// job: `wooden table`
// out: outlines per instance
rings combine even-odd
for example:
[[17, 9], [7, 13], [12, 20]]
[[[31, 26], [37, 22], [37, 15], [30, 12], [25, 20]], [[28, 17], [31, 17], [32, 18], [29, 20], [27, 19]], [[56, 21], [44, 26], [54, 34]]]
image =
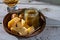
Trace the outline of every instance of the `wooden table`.
[[[60, 20], [58, 20], [52, 19], [48, 17], [44, 14], [46, 17], [46, 26], [43, 32], [40, 34], [33, 37], [24, 39], [22, 38], [18, 38], [9, 34], [4, 30], [2, 22], [3, 22], [3, 19], [6, 14], [7, 14], [7, 9], [6, 11], [7, 6], [5, 4], [1, 3], [0, 6], [0, 40], [60, 40]], [[39, 8], [37, 7], [41, 8], [44, 8], [50, 6], [50, 8], [52, 8], [55, 6], [51, 5], [50, 5], [42, 3], [40, 4], [17, 4], [18, 8], [23, 8], [28, 6], [30, 7]], [[54, 7], [58, 7], [60, 6], [56, 6]], [[56, 9], [59, 10], [60, 10], [60, 9]], [[60, 18], [59, 15], [58, 17]], [[53, 16], [52, 15], [52, 17], [53, 17]]]

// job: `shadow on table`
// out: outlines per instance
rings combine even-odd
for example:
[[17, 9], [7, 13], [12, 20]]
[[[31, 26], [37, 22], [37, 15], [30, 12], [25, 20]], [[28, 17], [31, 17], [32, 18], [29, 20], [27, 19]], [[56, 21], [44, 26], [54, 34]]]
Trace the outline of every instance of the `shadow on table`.
[[60, 26], [60, 21], [49, 18], [46, 18], [46, 26]]

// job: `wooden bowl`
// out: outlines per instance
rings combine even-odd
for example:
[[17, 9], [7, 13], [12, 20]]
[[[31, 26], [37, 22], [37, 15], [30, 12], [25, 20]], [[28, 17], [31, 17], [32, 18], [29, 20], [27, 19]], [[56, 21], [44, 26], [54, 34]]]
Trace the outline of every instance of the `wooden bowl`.
[[29, 35], [23, 36], [19, 35], [18, 33], [14, 33], [9, 30], [8, 27], [8, 23], [11, 19], [12, 14], [14, 13], [18, 13], [19, 16], [20, 12], [24, 11], [26, 8], [23, 9], [20, 9], [13, 12], [8, 13], [4, 18], [3, 20], [3, 24], [4, 28], [6, 31], [7, 32], [10, 34], [11, 34], [18, 37], [26, 38], [34, 36], [42, 32], [45, 27], [46, 23], [46, 20], [44, 15], [39, 11], [38, 10], [39, 14], [39, 18], [40, 22], [39, 21], [40, 25], [36, 30], [35, 32]]

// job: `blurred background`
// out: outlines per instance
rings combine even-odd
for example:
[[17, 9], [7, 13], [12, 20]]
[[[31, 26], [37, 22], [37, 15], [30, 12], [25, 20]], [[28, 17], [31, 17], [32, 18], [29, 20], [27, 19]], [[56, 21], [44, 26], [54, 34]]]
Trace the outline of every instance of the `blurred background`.
[[[44, 2], [50, 4], [60, 5], [60, 0], [19, 0], [20, 3], [26, 3], [35, 1], [36, 2]], [[4, 2], [2, 1], [4, 0], [0, 0], [0, 3]]]
[[52, 4], [60, 5], [60, 0], [34, 0], [36, 1], [40, 1]]

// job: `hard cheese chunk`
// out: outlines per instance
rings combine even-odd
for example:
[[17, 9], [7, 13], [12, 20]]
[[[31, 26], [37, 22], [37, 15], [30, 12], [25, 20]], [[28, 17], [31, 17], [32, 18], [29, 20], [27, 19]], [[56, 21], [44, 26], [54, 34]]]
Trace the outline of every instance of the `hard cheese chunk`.
[[30, 26], [27, 30], [28, 34], [32, 34], [35, 30], [33, 26], [31, 28]]
[[8, 22], [8, 28], [10, 28], [16, 25], [17, 22], [20, 21], [20, 18], [16, 17], [14, 18]]
[[29, 28], [30, 27], [26, 24], [25, 20], [22, 19], [21, 24], [23, 27]]
[[11, 31], [15, 31], [19, 33], [19, 34], [25, 36], [23, 35], [27, 35], [27, 32], [25, 27], [20, 28], [16, 27], [11, 27]]
[[17, 28], [18, 27], [14, 26], [9, 29], [12, 31], [12, 32], [17, 34], [18, 33]]
[[24, 36], [27, 35], [27, 32], [25, 27], [22, 27], [24, 28], [20, 29], [19, 34]]
[[22, 27], [20, 20], [19, 23], [18, 21], [16, 25], [18, 28], [22, 28]]

